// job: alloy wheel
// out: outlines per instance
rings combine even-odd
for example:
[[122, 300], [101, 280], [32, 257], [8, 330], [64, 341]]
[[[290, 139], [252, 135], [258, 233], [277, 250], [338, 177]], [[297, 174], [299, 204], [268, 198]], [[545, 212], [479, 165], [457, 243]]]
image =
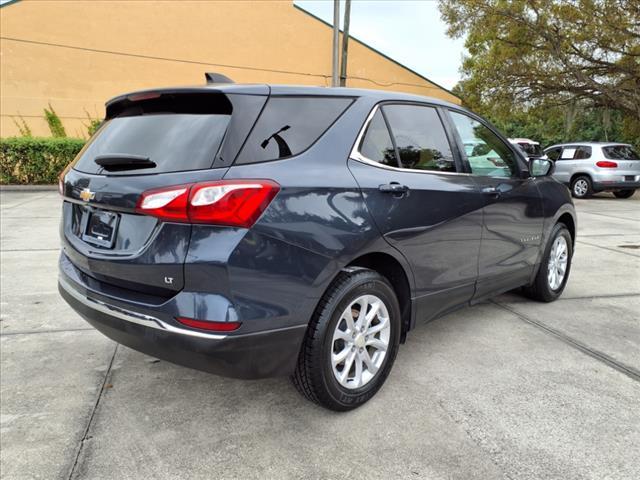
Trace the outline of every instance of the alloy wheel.
[[581, 197], [585, 196], [586, 195], [588, 191], [588, 186], [589, 188], [587, 181], [583, 179], [580, 179], [575, 182], [574, 187], [574, 192], [576, 196]]
[[566, 239], [563, 236], [559, 235], [555, 240], [550, 251], [548, 265], [548, 279], [549, 287], [553, 290], [557, 290], [561, 286], [564, 279], [568, 263], [568, 248]]
[[340, 385], [348, 389], [360, 388], [370, 382], [376, 375], [382, 366], [388, 350], [391, 333], [391, 324], [387, 307], [381, 299], [374, 295], [362, 295], [355, 299], [343, 312], [337, 324], [332, 338], [331, 349], [331, 365], [334, 376]]

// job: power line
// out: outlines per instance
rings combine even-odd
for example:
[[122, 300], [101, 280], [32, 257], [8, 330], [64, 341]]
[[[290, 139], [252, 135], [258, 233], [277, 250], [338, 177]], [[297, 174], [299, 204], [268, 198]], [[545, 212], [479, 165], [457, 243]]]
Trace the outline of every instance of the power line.
[[[0, 39], [4, 40], [37, 45], [68, 49], [96, 53], [115, 55], [152, 60], [168, 61], [172, 62], [237, 69], [242, 70], [248, 70], [284, 74], [323, 78], [326, 84], [331, 77], [331, 75], [317, 73], [303, 72], [236, 65], [215, 63], [211, 62], [148, 55], [116, 51], [91, 48], [25, 39], [10, 37], [0, 36]], [[436, 86], [415, 84], [402, 82], [389, 82], [379, 81], [364, 77], [348, 76], [347, 79], [366, 81], [382, 87], [403, 86], [409, 86], [431, 90], [436, 90], [441, 91], [442, 89]]]

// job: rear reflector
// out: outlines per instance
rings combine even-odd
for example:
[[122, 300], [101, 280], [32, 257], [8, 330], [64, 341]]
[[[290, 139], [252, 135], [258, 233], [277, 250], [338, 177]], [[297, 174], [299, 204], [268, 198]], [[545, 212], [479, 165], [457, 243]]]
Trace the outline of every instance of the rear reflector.
[[596, 164], [598, 167], [605, 168], [617, 168], [618, 166], [619, 165], [615, 162], [611, 161], [600, 161], [596, 162]]
[[149, 190], [143, 193], [138, 201], [136, 212], [153, 216], [164, 220], [178, 222], [224, 225], [248, 228], [254, 224], [278, 192], [279, 184], [269, 180], [223, 180], [219, 181], [174, 186], [158, 189]]
[[237, 330], [240, 326], [242, 322], [224, 322], [214, 321], [198, 320], [187, 318], [179, 317], [175, 319], [180, 323], [189, 327], [203, 330], [223, 332], [228, 332]]

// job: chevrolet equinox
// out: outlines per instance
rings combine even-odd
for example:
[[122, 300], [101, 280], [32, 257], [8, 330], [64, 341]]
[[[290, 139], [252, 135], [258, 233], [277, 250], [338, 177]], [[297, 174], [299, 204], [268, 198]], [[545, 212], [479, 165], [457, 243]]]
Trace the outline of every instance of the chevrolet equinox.
[[569, 275], [576, 233], [576, 216], [568, 188], [552, 178], [553, 164], [548, 159], [529, 159], [483, 119], [454, 104], [409, 94], [341, 88], [219, 84], [199, 87], [150, 90], [118, 96], [107, 103], [105, 122], [59, 179], [63, 205], [58, 285], [62, 296], [91, 325], [116, 342], [161, 359], [221, 375], [249, 379], [289, 374], [302, 395], [328, 408], [345, 411], [365, 403], [381, 388], [393, 365], [399, 346], [416, 324], [517, 288], [535, 300], [551, 302], [562, 293]]

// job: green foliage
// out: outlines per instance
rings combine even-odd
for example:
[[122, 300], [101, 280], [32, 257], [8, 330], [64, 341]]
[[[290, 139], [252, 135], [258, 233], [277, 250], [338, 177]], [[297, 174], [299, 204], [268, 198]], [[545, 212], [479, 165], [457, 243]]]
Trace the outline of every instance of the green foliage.
[[14, 123], [18, 129], [20, 133], [20, 136], [25, 137], [32, 137], [32, 132], [30, 128], [22, 116], [19, 116], [18, 119], [12, 117], [12, 119]]
[[88, 111], [85, 110], [86, 115], [89, 123], [85, 125], [87, 129], [87, 132], [89, 137], [93, 136], [100, 127], [102, 125], [103, 121], [100, 119], [91, 117], [91, 116]]
[[85, 141], [81, 139], [63, 138], [12, 137], [0, 140], [0, 184], [56, 184], [58, 176], [62, 171], [77, 155], [84, 145]]
[[466, 36], [467, 55], [462, 66], [463, 79], [456, 89], [466, 105], [521, 136], [529, 136], [546, 142], [552, 140], [615, 140], [640, 144], [640, 31], [638, 25], [640, 2], [608, 0], [440, 0], [440, 8], [443, 18], [449, 24], [449, 34], [454, 37]]
[[50, 103], [48, 103], [49, 109], [44, 108], [44, 113], [45, 119], [53, 137], [59, 137], [57, 138], [67, 137], [66, 132], [61, 120], [55, 111]]

